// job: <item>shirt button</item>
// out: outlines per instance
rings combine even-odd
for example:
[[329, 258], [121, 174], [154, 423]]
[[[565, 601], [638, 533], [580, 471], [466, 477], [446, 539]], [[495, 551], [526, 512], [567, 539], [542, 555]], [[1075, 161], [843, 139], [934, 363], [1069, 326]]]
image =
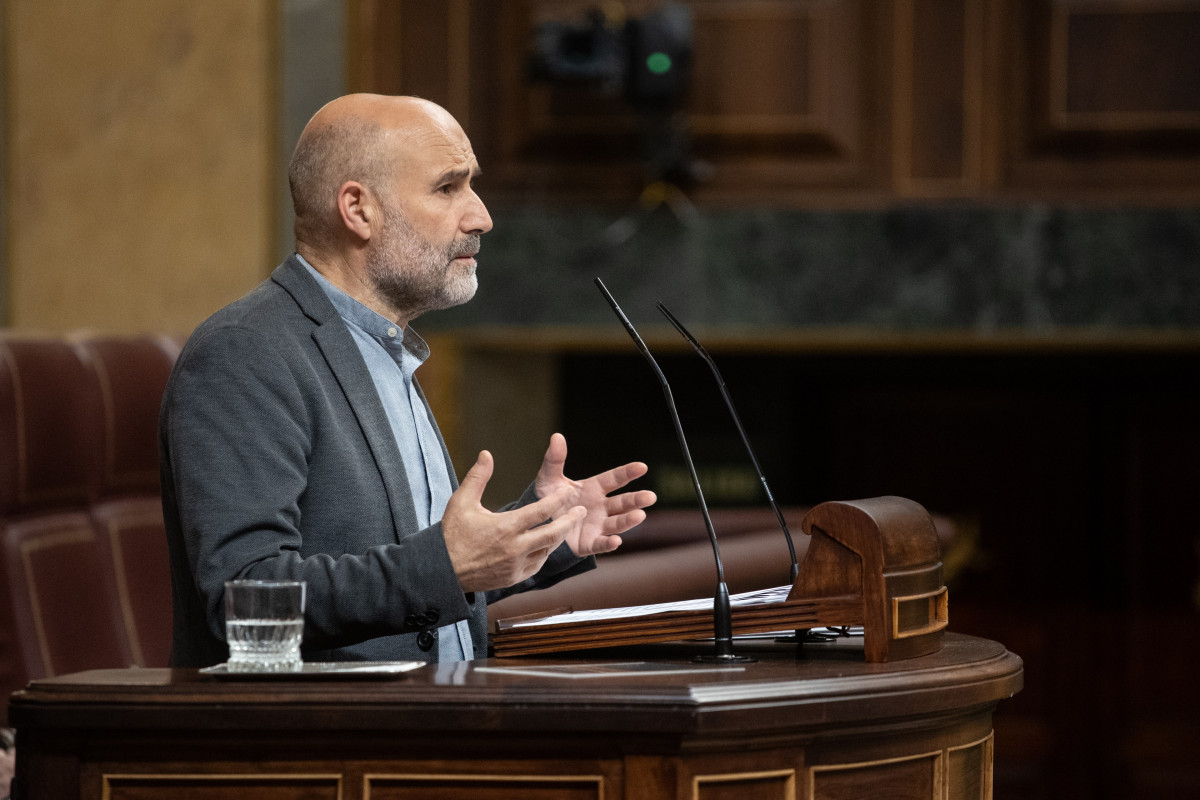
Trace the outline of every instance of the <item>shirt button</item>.
[[394, 338], [398, 332], [397, 328], [393, 327], [388, 327], [387, 333], [390, 338]]

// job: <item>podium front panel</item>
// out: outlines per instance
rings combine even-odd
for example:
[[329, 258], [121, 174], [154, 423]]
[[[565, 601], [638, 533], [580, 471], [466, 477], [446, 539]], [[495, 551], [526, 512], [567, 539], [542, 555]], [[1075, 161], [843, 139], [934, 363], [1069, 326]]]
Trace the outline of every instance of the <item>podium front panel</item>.
[[569, 658], [507, 658], [456, 664], [431, 664], [394, 677], [345, 679], [281, 678], [271, 680], [218, 678], [191, 670], [140, 669], [95, 671], [39, 680], [12, 697], [9, 711], [18, 731], [17, 798], [91, 798], [113, 800], [160, 798], [336, 798], [340, 800], [594, 798], [598, 799], [839, 798], [883, 795], [903, 786], [902, 796], [935, 800], [991, 797], [993, 708], [1022, 687], [1022, 660], [989, 640], [948, 633], [941, 652], [888, 664], [864, 662], [860, 639], [797, 647], [767, 639], [738, 642], [738, 650], [759, 660], [725, 669], [691, 662], [703, 642], [578, 653]]

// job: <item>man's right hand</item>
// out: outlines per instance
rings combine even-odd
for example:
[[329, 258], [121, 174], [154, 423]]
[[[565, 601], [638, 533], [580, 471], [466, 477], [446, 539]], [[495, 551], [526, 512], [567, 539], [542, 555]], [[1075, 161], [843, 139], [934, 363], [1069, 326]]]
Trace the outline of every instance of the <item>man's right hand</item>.
[[554, 550], [573, 532], [577, 533], [587, 513], [584, 506], [570, 506], [570, 492], [563, 488], [531, 504], [505, 512], [492, 512], [482, 506], [482, 496], [493, 471], [493, 458], [483, 450], [448, 502], [442, 521], [443, 534], [452, 564], [464, 592], [485, 591], [512, 586], [535, 574]]

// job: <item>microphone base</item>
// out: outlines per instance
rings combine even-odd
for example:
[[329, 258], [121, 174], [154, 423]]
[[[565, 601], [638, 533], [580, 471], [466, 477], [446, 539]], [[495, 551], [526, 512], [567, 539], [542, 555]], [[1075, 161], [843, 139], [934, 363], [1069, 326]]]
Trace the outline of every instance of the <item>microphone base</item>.
[[813, 634], [810, 629], [796, 629], [792, 635], [775, 637], [774, 642], [782, 644], [795, 644], [801, 647], [805, 642], [825, 641], [825, 639], [817, 638], [820, 634]]
[[759, 659], [749, 656], [734, 654], [713, 654], [703, 655], [693, 656], [692, 661], [696, 663], [721, 664], [731, 664], [756, 663]]

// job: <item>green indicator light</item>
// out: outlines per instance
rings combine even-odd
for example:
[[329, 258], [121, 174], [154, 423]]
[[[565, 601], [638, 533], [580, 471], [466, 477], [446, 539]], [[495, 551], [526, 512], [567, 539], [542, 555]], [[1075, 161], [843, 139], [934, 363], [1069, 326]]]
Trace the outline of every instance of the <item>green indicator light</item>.
[[661, 75], [669, 71], [672, 65], [671, 59], [666, 53], [660, 52], [654, 52], [649, 55], [646, 60], [646, 65], [650, 72]]

